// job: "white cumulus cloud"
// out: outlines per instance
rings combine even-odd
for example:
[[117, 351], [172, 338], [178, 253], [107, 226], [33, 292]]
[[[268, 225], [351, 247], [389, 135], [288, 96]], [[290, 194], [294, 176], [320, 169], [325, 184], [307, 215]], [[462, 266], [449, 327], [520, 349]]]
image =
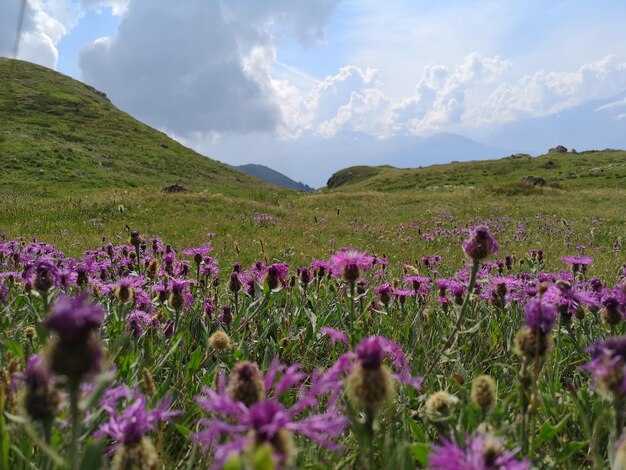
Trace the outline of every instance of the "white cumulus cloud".
[[626, 89], [626, 62], [619, 62], [614, 56], [610, 55], [600, 60], [583, 65], [573, 72], [559, 71], [539, 71], [531, 75], [525, 75], [516, 82], [500, 84], [490, 95], [484, 104], [475, 111], [477, 115], [482, 121], [499, 123], [514, 121], [522, 118], [549, 115], [577, 105], [589, 100], [609, 97]]
[[296, 39], [306, 46], [323, 37], [323, 28], [337, 1], [304, 1], [276, 0], [259, 2], [255, 0], [224, 1], [214, 0], [188, 0], [184, 2], [173, 2], [169, 0], [129, 0], [122, 15], [116, 37], [98, 40], [81, 51], [80, 66], [85, 80], [108, 94], [118, 106], [153, 125], [181, 136], [219, 132], [247, 133], [252, 132], [275, 132], [286, 121], [283, 112], [289, 108], [278, 104], [294, 93], [287, 83], [271, 79], [270, 69], [275, 60], [275, 43], [269, 28], [279, 25], [290, 28]]
[[[17, 58], [32, 62], [52, 68], [56, 68], [58, 57], [58, 43], [75, 25], [83, 13], [80, 7], [76, 2], [69, 0], [29, 0], [26, 4], [19, 42]], [[12, 57], [14, 53], [14, 48], [22, 5], [22, 0], [0, 0], [0, 56]]]

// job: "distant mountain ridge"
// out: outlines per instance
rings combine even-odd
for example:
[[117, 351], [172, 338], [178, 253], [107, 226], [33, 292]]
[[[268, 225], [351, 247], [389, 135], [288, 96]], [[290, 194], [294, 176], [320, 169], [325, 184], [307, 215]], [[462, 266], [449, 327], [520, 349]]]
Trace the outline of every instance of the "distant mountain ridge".
[[303, 183], [295, 181], [283, 174], [275, 170], [264, 165], [256, 164], [247, 164], [238, 166], [228, 165], [230, 167], [236, 170], [247, 174], [275, 185], [289, 189], [308, 192], [314, 191], [315, 189]]

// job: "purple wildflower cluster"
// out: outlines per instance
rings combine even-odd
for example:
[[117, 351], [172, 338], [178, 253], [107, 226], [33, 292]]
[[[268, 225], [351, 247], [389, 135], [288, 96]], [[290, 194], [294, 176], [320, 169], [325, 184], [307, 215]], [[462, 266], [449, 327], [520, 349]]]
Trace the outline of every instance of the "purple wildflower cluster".
[[[500, 259], [494, 233], [502, 231], [501, 222], [445, 230], [442, 225], [422, 232], [423, 239], [465, 238], [462, 245], [468, 264], [455, 272], [446, 271], [441, 255], [426, 256], [404, 264], [398, 279], [391, 276], [388, 258], [352, 248], [333, 250], [329, 260], [313, 260], [309, 266], [297, 267], [258, 259], [247, 267], [235, 262], [220, 279], [220, 270], [209, 243], [178, 251], [158, 238], [144, 239], [138, 231], [131, 232], [130, 245], [106, 245], [71, 259], [48, 244], [0, 240], [0, 304], [16, 295], [32, 296], [48, 310], [43, 325], [54, 333], [46, 355], [31, 355], [23, 377], [28, 415], [43, 422], [53, 419], [61, 400], [54, 390], [67, 379], [79, 384], [102, 369], [104, 354], [100, 336], [124, 333], [133, 338], [138, 349], [156, 338], [166, 344], [186, 344], [203, 353], [202, 334], [219, 331], [224, 347], [205, 356], [175, 357], [190, 370], [231, 370], [230, 375], [215, 371], [215, 387], [206, 387], [194, 401], [204, 412], [192, 437], [213, 459], [214, 466], [221, 467], [233, 455], [242, 456], [260, 446], [269, 446], [278, 468], [293, 464], [293, 435], [299, 435], [327, 449], [338, 450], [338, 440], [351, 423], [343, 403], [343, 392], [354, 408], [370, 417], [389, 403], [399, 383], [420, 391], [426, 379], [412, 374], [409, 360], [398, 343], [376, 334], [376, 321], [392, 319], [398, 306], [402, 316], [426, 314], [426, 306], [439, 311], [462, 310], [466, 296], [477, 312], [524, 313], [526, 327], [518, 342], [524, 355], [524, 367], [551, 349], [551, 333], [557, 321], [569, 330], [593, 314], [614, 329], [626, 317], [626, 280], [620, 278], [614, 286], [586, 275], [594, 271], [593, 259], [582, 254], [560, 258], [573, 269], [556, 272], [543, 271], [544, 252], [535, 249], [519, 270], [513, 252]], [[321, 304], [319, 292], [325, 288], [341, 297], [349, 286], [355, 295], [349, 305], [362, 314], [351, 319], [349, 336], [327, 324], [317, 325], [320, 315], [311, 320], [313, 334], [329, 335], [332, 352], [345, 351], [326, 369], [306, 373], [298, 363], [287, 367], [274, 360], [264, 374], [253, 363], [239, 362], [241, 342], [248, 342], [244, 351], [267, 334], [288, 358], [295, 348], [306, 346], [305, 334], [291, 323], [296, 312], [313, 310]], [[181, 412], [171, 410], [171, 398], [157, 404], [156, 399], [122, 385], [108, 390], [100, 403], [107, 417], [93, 437], [111, 440], [110, 452], [137, 445], [162, 422], [173, 421]], [[530, 469], [529, 461], [515, 459], [519, 450], [506, 451], [503, 439], [480, 433], [460, 444], [444, 437], [432, 449], [430, 463], [433, 468]], [[587, 350], [592, 358], [582, 369], [593, 374], [596, 385], [614, 399], [626, 396], [626, 338], [618, 337], [595, 343]], [[277, 328], [264, 329], [274, 315], [281, 315]], [[286, 306], [283, 311], [262, 309], [273, 302]], [[422, 229], [419, 223], [403, 226], [403, 231]], [[260, 213], [258, 223], [271, 222], [271, 217]], [[167, 372], [180, 381], [182, 376], [176, 368]], [[516, 238], [525, 239], [526, 231], [517, 229]], [[253, 305], [259, 309], [242, 310], [242, 305]], [[581, 254], [587, 247], [576, 247]]]
[[[168, 422], [182, 412], [175, 410], [170, 410], [172, 399], [168, 398], [160, 403], [154, 408], [148, 409], [146, 396], [137, 390], [132, 391], [123, 384], [109, 389], [105, 393], [100, 404], [109, 417], [108, 421], [100, 425], [94, 434], [95, 438], [109, 437], [112, 441], [108, 452], [112, 453], [121, 446], [136, 444], [149, 432], [155, 432], [158, 421]], [[129, 404], [120, 410], [120, 405], [123, 401]]]
[[[262, 386], [268, 398], [254, 401], [248, 406], [241, 401], [237, 401], [230, 395], [223, 378], [219, 380], [220, 386], [215, 390], [205, 387], [203, 395], [196, 398], [198, 405], [213, 416], [199, 420], [201, 430], [192, 437], [206, 449], [214, 451], [214, 468], [221, 468], [231, 454], [239, 455], [251, 444], [267, 443], [273, 446], [278, 463], [283, 466], [289, 459], [290, 433], [299, 434], [328, 449], [335, 450], [339, 448], [334, 439], [340, 435], [348, 425], [348, 420], [338, 402], [340, 386], [332, 373], [315, 372], [311, 377], [302, 372], [299, 365], [285, 366], [274, 360], [262, 378]], [[281, 396], [288, 394], [294, 387], [298, 390], [296, 402], [289, 406], [280, 403]], [[310, 386], [305, 385], [306, 379], [310, 380]], [[325, 397], [325, 404], [321, 401]]]
[[464, 446], [446, 438], [441, 438], [441, 444], [434, 445], [429, 459], [430, 467], [434, 470], [490, 470], [494, 469], [503, 470], [529, 470], [532, 466], [529, 459], [519, 460], [515, 458], [520, 449], [506, 450], [502, 441], [494, 436], [486, 434], [479, 434], [474, 437], [468, 436]]

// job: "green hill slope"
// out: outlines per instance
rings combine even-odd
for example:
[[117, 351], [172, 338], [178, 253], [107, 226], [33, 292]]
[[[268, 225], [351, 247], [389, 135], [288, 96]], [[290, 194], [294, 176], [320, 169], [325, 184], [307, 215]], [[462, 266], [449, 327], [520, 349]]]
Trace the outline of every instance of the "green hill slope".
[[402, 169], [387, 166], [375, 167], [352, 167], [337, 172], [329, 179], [328, 188], [333, 189], [338, 188], [345, 191], [360, 190], [392, 191], [452, 186], [477, 187], [514, 185], [519, 184], [526, 175], [545, 179], [548, 185], [557, 187], [620, 188], [626, 186], [626, 151], [618, 150], [605, 150], [576, 153], [552, 153], [537, 157], [518, 155], [496, 160], [457, 162], [420, 168]]
[[0, 187], [2, 191], [39, 190], [48, 193], [82, 192], [93, 189], [141, 187], [157, 189], [166, 184], [177, 182], [191, 189], [217, 188], [221, 191], [236, 191], [269, 186], [257, 179], [233, 170], [222, 164], [207, 158], [187, 148], [114, 107], [104, 94], [80, 82], [46, 68], [22, 61], [0, 58], [0, 160], [2, 168], [0, 175]]

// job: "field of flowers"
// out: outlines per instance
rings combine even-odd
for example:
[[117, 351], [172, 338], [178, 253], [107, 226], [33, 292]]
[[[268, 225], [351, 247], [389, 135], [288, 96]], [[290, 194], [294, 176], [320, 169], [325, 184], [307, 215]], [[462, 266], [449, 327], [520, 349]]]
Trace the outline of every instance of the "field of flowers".
[[[397, 236], [436, 241], [447, 249], [401, 264], [357, 247], [336, 247], [325, 257], [297, 266], [262, 258], [248, 265], [218, 262], [209, 234], [205, 244], [178, 250], [157, 237], [131, 231], [126, 244], [109, 244], [70, 258], [50, 244], [0, 235], [0, 469], [18, 469], [297, 468], [434, 469], [626, 468], [626, 442], [623, 433], [626, 404], [626, 309], [626, 267], [620, 239], [585, 247], [564, 223], [557, 230], [549, 219], [537, 222], [540, 229], [564, 237], [567, 257], [537, 248], [521, 254], [516, 244], [526, 236], [524, 227], [502, 218], [469, 225], [404, 226]], [[258, 212], [255, 224], [273, 224], [272, 217]]]

